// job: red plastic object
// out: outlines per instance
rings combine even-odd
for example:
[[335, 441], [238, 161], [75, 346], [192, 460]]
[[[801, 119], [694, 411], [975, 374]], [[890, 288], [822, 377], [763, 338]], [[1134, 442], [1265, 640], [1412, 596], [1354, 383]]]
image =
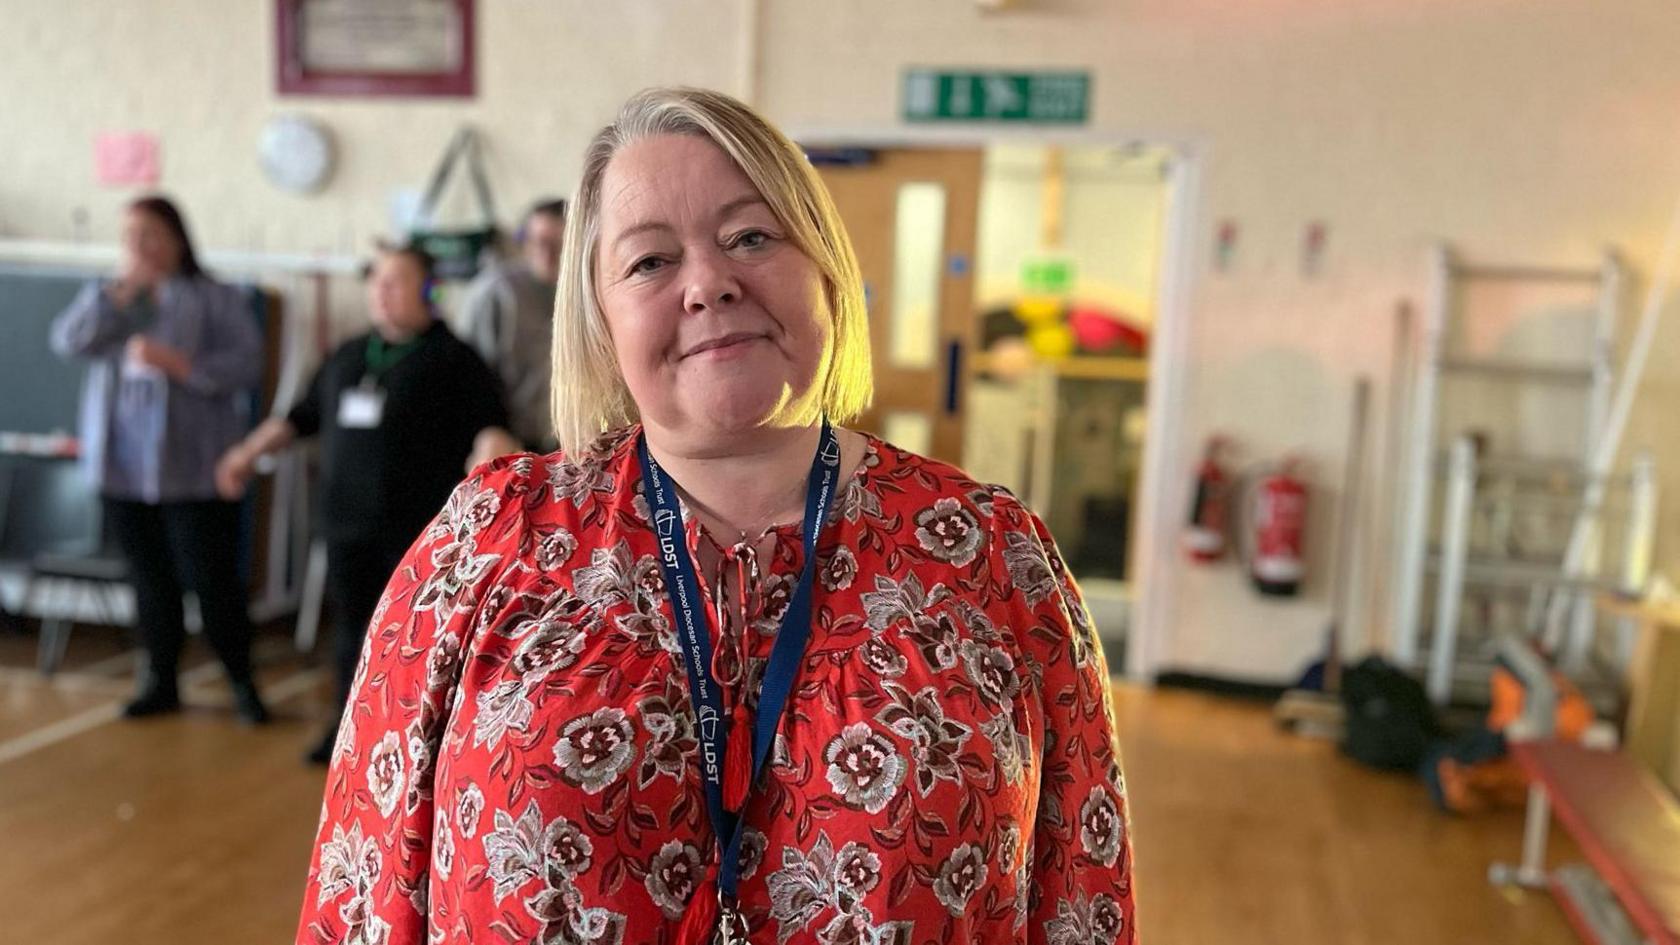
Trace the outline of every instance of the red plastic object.
[[1074, 306], [1069, 311], [1067, 320], [1080, 349], [1093, 352], [1102, 352], [1121, 347], [1125, 347], [1140, 353], [1147, 349], [1148, 335], [1146, 331], [1113, 312], [1093, 306]]
[[1654, 777], [1626, 754], [1591, 750], [1564, 741], [1513, 743], [1511, 753], [1527, 773], [1547, 791], [1555, 817], [1571, 833], [1590, 863], [1617, 897], [1634, 925], [1647, 936], [1651, 945], [1680, 945], [1680, 805]]

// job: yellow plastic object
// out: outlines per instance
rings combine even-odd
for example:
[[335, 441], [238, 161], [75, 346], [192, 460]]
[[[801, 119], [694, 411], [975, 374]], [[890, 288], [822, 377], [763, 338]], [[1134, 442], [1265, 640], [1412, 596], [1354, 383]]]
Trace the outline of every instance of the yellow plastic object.
[[1014, 304], [1014, 313], [1019, 320], [1030, 327], [1035, 327], [1054, 324], [1060, 321], [1065, 313], [1065, 303], [1061, 299], [1045, 296], [1023, 297]]
[[1064, 324], [1050, 324], [1031, 328], [1027, 333], [1027, 340], [1030, 347], [1042, 358], [1055, 359], [1066, 357], [1074, 351], [1075, 341], [1071, 330]]

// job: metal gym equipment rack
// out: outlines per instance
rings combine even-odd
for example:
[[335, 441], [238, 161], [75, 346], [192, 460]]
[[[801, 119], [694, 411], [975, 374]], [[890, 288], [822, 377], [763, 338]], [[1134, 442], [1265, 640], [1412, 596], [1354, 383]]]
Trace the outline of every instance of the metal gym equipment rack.
[[[1617, 477], [1632, 490], [1629, 541], [1618, 579], [1606, 583], [1597, 573], [1596, 547], [1583, 564], [1501, 560], [1484, 555], [1470, 561], [1469, 534], [1480, 475], [1501, 469], [1520, 474], [1524, 465], [1539, 469], [1559, 464], [1479, 456], [1468, 438], [1454, 444], [1444, 462], [1437, 450], [1444, 378], [1467, 377], [1534, 388], [1578, 391], [1586, 400], [1580, 466], [1566, 471], [1580, 491], [1573, 510], [1580, 516], [1604, 515], [1602, 499], [1609, 477], [1593, 473], [1593, 458], [1607, 432], [1615, 376], [1613, 358], [1625, 276], [1623, 265], [1614, 251], [1607, 251], [1597, 269], [1474, 265], [1457, 258], [1449, 247], [1439, 244], [1432, 253], [1432, 283], [1413, 395], [1404, 472], [1406, 488], [1395, 510], [1400, 541], [1392, 619], [1395, 660], [1403, 666], [1426, 670], [1431, 699], [1443, 704], [1451, 698], [1455, 670], [1463, 670], [1457, 632], [1465, 586], [1528, 586], [1533, 596], [1532, 614], [1548, 594], [1567, 602], [1568, 632], [1564, 648], [1566, 670], [1581, 668], [1596, 625], [1592, 595], [1605, 588], [1643, 585], [1655, 506], [1654, 479], [1648, 461], [1636, 464], [1632, 477]], [[1461, 310], [1460, 296], [1465, 285], [1492, 282], [1597, 286], [1592, 343], [1586, 360], [1575, 362], [1470, 356], [1450, 352], [1450, 341], [1469, 316]], [[1438, 547], [1429, 545], [1436, 514], [1432, 489], [1443, 472], [1447, 480]], [[1424, 633], [1425, 577], [1430, 570], [1436, 573], [1437, 589], [1433, 626]]]

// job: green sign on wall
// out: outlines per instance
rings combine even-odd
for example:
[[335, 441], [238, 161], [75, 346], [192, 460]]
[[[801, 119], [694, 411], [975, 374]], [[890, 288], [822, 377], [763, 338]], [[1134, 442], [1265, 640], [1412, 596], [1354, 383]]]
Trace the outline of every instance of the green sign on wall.
[[1030, 295], [1066, 295], [1073, 286], [1074, 265], [1072, 260], [1064, 257], [1029, 258], [1022, 264], [1021, 282], [1023, 293]]
[[1088, 119], [1090, 79], [1087, 72], [1016, 73], [983, 71], [955, 72], [914, 69], [905, 72], [903, 95], [903, 116], [909, 122], [1006, 122], [1060, 124], [1084, 124]]

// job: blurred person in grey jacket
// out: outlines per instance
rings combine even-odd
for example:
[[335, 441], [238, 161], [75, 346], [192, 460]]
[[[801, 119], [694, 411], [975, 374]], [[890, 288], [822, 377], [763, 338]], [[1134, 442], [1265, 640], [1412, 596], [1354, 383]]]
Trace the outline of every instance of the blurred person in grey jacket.
[[259, 383], [263, 366], [261, 337], [248, 302], [237, 289], [214, 280], [200, 267], [181, 214], [169, 199], [150, 195], [128, 205], [122, 229], [122, 261], [116, 278], [91, 281], [54, 321], [50, 344], [60, 356], [89, 362], [81, 403], [79, 431], [82, 464], [103, 496], [104, 520], [128, 562], [136, 599], [138, 634], [147, 658], [135, 699], [124, 708], [130, 718], [173, 712], [180, 708], [177, 674], [185, 636], [183, 590], [196, 591], [206, 638], [226, 669], [240, 718], [255, 725], [269, 718], [254, 682], [246, 588], [238, 567], [239, 506], [218, 496], [214, 474], [217, 460], [250, 427], [247, 393]]
[[486, 269], [468, 288], [463, 302], [462, 325], [464, 336], [500, 379], [511, 419], [511, 431], [527, 450], [544, 453], [556, 448], [550, 417], [551, 328], [566, 213], [565, 200], [547, 199], [533, 205], [520, 225], [517, 237], [519, 256]]

